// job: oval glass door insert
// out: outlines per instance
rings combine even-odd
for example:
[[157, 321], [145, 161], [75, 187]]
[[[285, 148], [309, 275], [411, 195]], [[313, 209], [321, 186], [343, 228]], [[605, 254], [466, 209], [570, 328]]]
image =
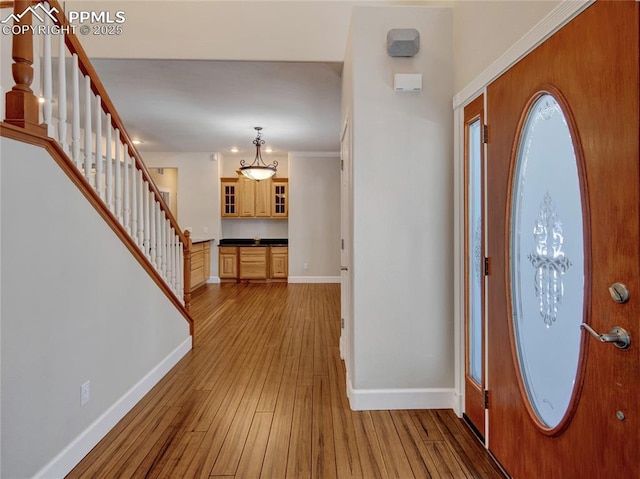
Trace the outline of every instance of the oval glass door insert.
[[516, 161], [510, 223], [510, 259], [511, 295], [514, 332], [521, 379], [530, 404], [538, 420], [546, 428], [553, 429], [560, 424], [568, 411], [575, 385], [580, 355], [581, 325], [584, 313], [584, 280], [585, 274], [583, 208], [577, 161], [570, 130], [561, 106], [551, 94], [544, 94], [535, 101], [528, 113], [520, 139]]

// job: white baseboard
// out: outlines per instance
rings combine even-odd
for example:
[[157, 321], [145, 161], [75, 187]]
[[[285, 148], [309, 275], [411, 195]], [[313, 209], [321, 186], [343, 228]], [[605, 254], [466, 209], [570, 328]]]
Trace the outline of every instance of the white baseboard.
[[452, 388], [427, 388], [393, 389], [354, 389], [350, 381], [347, 379], [347, 393], [349, 400], [351, 409], [355, 411], [362, 410], [388, 410], [411, 409], [454, 409], [455, 403], [454, 395], [456, 391]]
[[171, 369], [183, 357], [192, 349], [192, 338], [189, 337], [166, 357], [87, 428], [33, 477], [36, 478], [64, 478], [84, 457]]
[[341, 283], [341, 277], [339, 276], [288, 276], [288, 283]]
[[456, 415], [461, 418], [464, 411], [464, 396], [458, 391], [454, 390], [453, 395], [453, 399], [454, 403], [453, 405], [453, 409]]
[[220, 278], [217, 276], [211, 276], [207, 279], [206, 283], [211, 284], [216, 284], [220, 283]]

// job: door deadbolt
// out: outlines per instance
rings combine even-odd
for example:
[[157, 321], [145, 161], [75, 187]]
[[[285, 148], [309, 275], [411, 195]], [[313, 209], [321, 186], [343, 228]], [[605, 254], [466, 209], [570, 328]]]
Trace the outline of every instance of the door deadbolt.
[[630, 293], [626, 285], [619, 282], [617, 282], [612, 284], [609, 288], [609, 292], [613, 301], [620, 304], [625, 303], [629, 300]]

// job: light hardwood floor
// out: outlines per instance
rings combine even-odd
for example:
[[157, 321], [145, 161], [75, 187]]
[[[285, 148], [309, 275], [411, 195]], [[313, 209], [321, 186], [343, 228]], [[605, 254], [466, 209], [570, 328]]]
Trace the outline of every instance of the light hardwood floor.
[[339, 358], [340, 313], [339, 284], [244, 284], [226, 283], [221, 285], [205, 285], [193, 294], [192, 311], [195, 321], [195, 347], [77, 466], [67, 478], [261, 478], [266, 479], [345, 478], [504, 478], [496, 466], [465, 425], [450, 410], [376, 411], [352, 412], [346, 399], [343, 363]]

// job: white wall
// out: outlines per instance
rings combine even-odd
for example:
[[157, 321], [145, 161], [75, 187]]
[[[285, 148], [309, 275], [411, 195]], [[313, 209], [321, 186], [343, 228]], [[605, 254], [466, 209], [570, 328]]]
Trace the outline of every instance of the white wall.
[[[339, 155], [306, 153], [302, 152], [290, 155], [289, 162], [290, 177], [289, 185], [289, 282], [308, 281], [339, 281], [340, 269], [340, 172]], [[308, 269], [303, 269], [306, 262]]]
[[[1, 214], [1, 331], [1, 407], [2, 465], [3, 478], [30, 478], [48, 464], [52, 466], [44, 477], [60, 477], [89, 451], [108, 429], [128, 410], [123, 404], [125, 396], [131, 401], [132, 390], [142, 394], [139, 382], [186, 344], [191, 345], [188, 324], [103, 220], [43, 149], [2, 138], [0, 198]], [[80, 386], [88, 379], [90, 383], [90, 402], [80, 407]], [[75, 440], [79, 441], [52, 463], [53, 459]]]
[[556, 7], [560, 2], [556, 0], [539, 0], [483, 1], [454, 1], [454, 53], [455, 65], [454, 92], [460, 91], [483, 71], [491, 65], [495, 60]]
[[192, 237], [199, 239], [219, 238], [219, 224], [218, 219], [220, 214], [219, 183], [217, 174], [218, 166], [213, 153], [207, 152], [193, 152], [189, 153], [177, 152], [167, 152], [163, 153], [151, 152], [145, 152], [143, 158], [146, 165], [151, 168], [164, 167], [173, 167], [178, 169], [178, 217], [179, 225], [183, 230], [188, 227], [192, 228]]
[[177, 168], [148, 168], [151, 178], [159, 190], [168, 192], [170, 195], [170, 204], [168, 205], [175, 219], [179, 221], [177, 207], [179, 190], [178, 189], [178, 172]]
[[[386, 7], [360, 7], [353, 10], [351, 51], [346, 69], [354, 79], [342, 111], [352, 111], [352, 141], [354, 217], [353, 222], [353, 263], [354, 319], [353, 368], [349, 372], [351, 404], [354, 408], [451, 407], [454, 382], [452, 280], [453, 253], [452, 190], [452, 140], [453, 46], [452, 13], [450, 8]], [[390, 28], [417, 28], [421, 36], [420, 52], [413, 58], [392, 58], [386, 55], [385, 38]], [[422, 73], [423, 92], [394, 92], [393, 73]]]
[[234, 238], [288, 238], [289, 234], [288, 227], [288, 219], [282, 219], [238, 218], [231, 218], [227, 219], [222, 219], [222, 231], [221, 238], [229, 239]]

